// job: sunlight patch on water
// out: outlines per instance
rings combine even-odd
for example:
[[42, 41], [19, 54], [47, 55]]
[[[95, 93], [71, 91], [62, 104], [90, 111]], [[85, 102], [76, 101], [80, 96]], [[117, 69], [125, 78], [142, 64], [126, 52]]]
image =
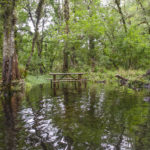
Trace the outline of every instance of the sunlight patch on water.
[[[40, 111], [37, 113], [32, 110], [32, 108], [27, 108], [20, 111], [20, 115], [22, 116], [22, 119], [24, 123], [25, 131], [28, 132], [27, 142], [29, 145], [32, 137], [40, 142], [36, 142], [36, 147], [37, 147], [41, 144], [41, 140], [42, 141], [46, 143], [52, 143], [54, 147], [56, 147], [62, 143], [66, 148], [67, 150], [67, 145], [65, 141], [65, 139], [62, 135], [61, 130], [57, 128], [52, 121], [52, 119], [44, 119], [46, 118], [46, 114], [51, 112], [52, 111], [54, 106], [52, 104], [52, 100], [50, 99], [43, 99], [41, 102], [42, 107]], [[62, 104], [62, 99], [58, 99], [59, 103], [58, 105], [60, 109], [61, 110], [56, 110], [62, 112], [66, 111], [65, 110], [63, 102]], [[61, 138], [58, 137], [58, 135], [61, 135]], [[61, 150], [60, 148], [59, 150]], [[63, 148], [62, 150], [64, 150]]]
[[[123, 135], [119, 141], [118, 139], [119, 142], [115, 144], [117, 145], [111, 144], [109, 142], [107, 143], [101, 143], [101, 146], [106, 150], [114, 150], [118, 149], [123, 150], [131, 150], [132, 148], [132, 144], [131, 143], [132, 139], [128, 137]], [[107, 140], [110, 138], [106, 135], [101, 138], [103, 142], [103, 140], [104, 140], [108, 141]]]

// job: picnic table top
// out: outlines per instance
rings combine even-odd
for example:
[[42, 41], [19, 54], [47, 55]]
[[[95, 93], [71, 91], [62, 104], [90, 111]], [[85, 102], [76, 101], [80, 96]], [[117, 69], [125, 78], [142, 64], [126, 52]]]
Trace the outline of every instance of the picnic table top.
[[83, 75], [85, 73], [49, 73], [49, 75]]

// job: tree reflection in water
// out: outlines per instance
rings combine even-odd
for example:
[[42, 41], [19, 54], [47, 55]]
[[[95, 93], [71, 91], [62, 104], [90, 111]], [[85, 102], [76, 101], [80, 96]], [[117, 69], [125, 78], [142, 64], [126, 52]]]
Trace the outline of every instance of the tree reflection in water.
[[16, 93], [10, 94], [9, 92], [1, 102], [0, 109], [1, 113], [0, 118], [1, 123], [0, 128], [2, 131], [0, 134], [0, 144], [1, 149], [33, 150], [31, 149], [38, 150], [76, 150], [80, 149], [85, 150], [136, 150], [140, 149], [147, 150], [148, 147], [150, 123], [149, 119], [149, 104], [142, 101], [144, 93], [134, 93], [125, 89], [121, 91], [115, 88], [105, 87], [101, 87], [98, 85], [92, 86], [85, 88], [82, 86], [74, 86], [64, 85], [63, 87], [57, 88], [56, 92], [47, 85], [41, 85], [34, 88], [29, 92], [27, 92], [25, 99], [21, 101], [21, 97]]
[[[7, 150], [16, 150], [17, 148], [17, 143], [18, 139], [17, 135], [19, 131], [19, 128], [17, 126], [18, 122], [17, 117], [18, 112], [21, 101], [21, 97], [24, 95], [22, 93], [12, 92], [9, 90], [5, 91], [4, 90], [1, 96], [1, 105], [0, 105], [2, 108], [0, 112], [3, 116], [2, 123], [1, 121], [2, 127], [1, 125], [0, 129], [3, 135], [1, 138], [1, 140], [0, 144], [2, 144], [3, 146], [3, 147], [2, 148]], [[3, 145], [3, 143], [3, 142], [6, 144]]]

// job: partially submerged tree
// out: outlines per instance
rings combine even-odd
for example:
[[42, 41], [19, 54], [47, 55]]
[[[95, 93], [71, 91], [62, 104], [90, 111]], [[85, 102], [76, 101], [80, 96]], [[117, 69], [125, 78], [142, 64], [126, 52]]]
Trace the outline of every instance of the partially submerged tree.
[[18, 66], [18, 57], [16, 52], [15, 41], [15, 31], [16, 19], [15, 12], [16, 0], [6, 0], [8, 1], [3, 1], [1, 4], [1, 6], [3, 10], [3, 30], [3, 59], [2, 76], [3, 84], [6, 85], [12, 84], [11, 83], [12, 80], [16, 80], [20, 79], [19, 71]]

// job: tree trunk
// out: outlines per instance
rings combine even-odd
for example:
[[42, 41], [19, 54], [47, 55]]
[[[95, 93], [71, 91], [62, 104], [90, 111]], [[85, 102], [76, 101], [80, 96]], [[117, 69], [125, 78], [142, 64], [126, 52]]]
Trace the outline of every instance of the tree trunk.
[[121, 17], [122, 22], [124, 27], [125, 33], [127, 33], [127, 27], [125, 18], [120, 5], [120, 0], [115, 0], [115, 4], [117, 5], [118, 11]]
[[[95, 69], [95, 60], [96, 62], [95, 57], [96, 54], [95, 49], [95, 40], [94, 42], [95, 39], [94, 34], [90, 34], [88, 37], [89, 49], [89, 55], [88, 53], [89, 57], [89, 63], [92, 69], [93, 72]], [[89, 17], [91, 17], [92, 19], [93, 15], [93, 7], [92, 7], [94, 3], [94, 0], [90, 0], [88, 5], [87, 8], [89, 12]]]
[[[77, 65], [76, 52], [76, 48], [74, 44], [74, 42], [71, 48], [71, 52], [70, 56], [71, 62], [72, 67], [76, 67], [74, 66]], [[76, 23], [77, 22], [76, 17], [76, 13], [75, 15], [76, 11], [76, 1], [74, 1], [73, 6], [74, 4], [73, 9], [73, 17], [74, 15], [73, 23]]]
[[[35, 46], [38, 38], [39, 36], [39, 26], [42, 14], [43, 7], [44, 3], [44, 0], [40, 0], [37, 7], [36, 12], [36, 19], [35, 30], [32, 42], [32, 49], [29, 57], [26, 64], [26, 70], [28, 70], [30, 65], [31, 61], [34, 51]], [[34, 21], [32, 21], [33, 23], [34, 26]], [[29, 14], [32, 12], [28, 12]], [[33, 20], [32, 17], [31, 20]]]
[[15, 26], [16, 22], [15, 11], [15, 0], [9, 0], [9, 3], [5, 4], [4, 9], [4, 27], [3, 48], [3, 59], [2, 76], [3, 84], [6, 85], [10, 85], [12, 80], [15, 80], [20, 79], [19, 71], [18, 66], [18, 57], [16, 52], [15, 41]]
[[77, 65], [76, 52], [75, 46], [73, 45], [71, 49], [72, 53], [71, 51], [71, 57], [70, 55], [71, 59], [71, 63], [72, 67], [76, 67], [74, 66]]
[[42, 61], [42, 56], [43, 42], [43, 37], [37, 41], [38, 57], [39, 57], [39, 65], [40, 69], [39, 70], [42, 75], [44, 72], [44, 67]]
[[67, 37], [64, 41], [64, 48], [63, 53], [64, 57], [63, 72], [67, 72], [69, 68], [68, 61], [68, 52], [69, 54], [68, 49], [68, 41], [69, 27], [69, 17], [70, 19], [69, 12], [69, 1], [67, 0], [65, 0], [64, 7], [64, 17], [66, 25], [65, 32], [65, 33]]
[[90, 63], [91, 67], [92, 67], [92, 71], [96, 70], [95, 69], [95, 54], [96, 56], [95, 51], [95, 44], [94, 40], [95, 40], [93, 36], [89, 36], [89, 51], [90, 61], [89, 59]]

